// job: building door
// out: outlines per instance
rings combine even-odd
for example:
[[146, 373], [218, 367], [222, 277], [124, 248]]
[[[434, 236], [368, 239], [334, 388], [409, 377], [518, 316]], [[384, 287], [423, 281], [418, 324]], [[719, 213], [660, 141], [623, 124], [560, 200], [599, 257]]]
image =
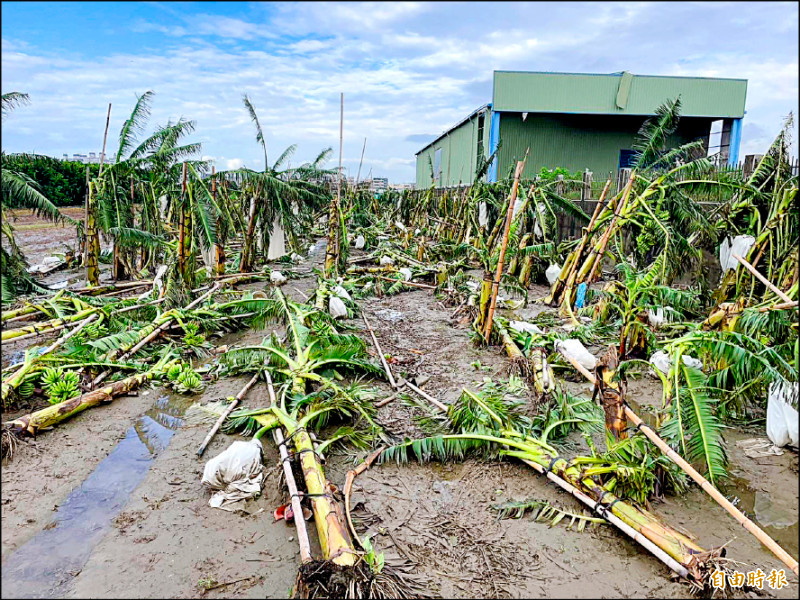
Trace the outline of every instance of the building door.
[[629, 149], [621, 149], [619, 153], [619, 157], [618, 166], [619, 169], [627, 169], [632, 168], [636, 157], [636, 151]]

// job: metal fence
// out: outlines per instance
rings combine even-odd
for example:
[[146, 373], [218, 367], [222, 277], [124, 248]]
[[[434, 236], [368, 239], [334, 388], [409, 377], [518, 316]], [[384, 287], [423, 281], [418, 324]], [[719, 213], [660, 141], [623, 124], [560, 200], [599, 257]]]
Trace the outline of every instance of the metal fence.
[[[611, 197], [623, 189], [630, 175], [630, 169], [620, 169], [615, 172], [610, 172], [603, 176], [599, 176], [588, 171], [584, 173], [582, 181], [556, 181], [556, 192], [563, 197], [572, 200], [587, 216], [593, 213], [607, 181], [612, 180], [606, 197]], [[703, 178], [713, 181], [729, 178], [732, 173], [739, 173], [745, 178], [751, 176], [762, 157], [761, 155], [749, 155], [735, 166], [725, 164], [717, 166], [709, 173], [704, 173]], [[729, 186], [708, 186], [707, 189], [695, 191], [693, 195], [700, 205], [710, 210], [729, 199], [733, 192]], [[578, 236], [584, 223], [570, 215], [559, 211], [559, 235], [561, 239]], [[462, 185], [434, 189], [433, 196], [438, 199], [446, 192], [451, 196], [467, 194], [471, 186]], [[800, 159], [790, 156], [789, 165], [793, 176], [800, 176]], [[417, 190], [413, 193], [425, 193], [429, 190]]]

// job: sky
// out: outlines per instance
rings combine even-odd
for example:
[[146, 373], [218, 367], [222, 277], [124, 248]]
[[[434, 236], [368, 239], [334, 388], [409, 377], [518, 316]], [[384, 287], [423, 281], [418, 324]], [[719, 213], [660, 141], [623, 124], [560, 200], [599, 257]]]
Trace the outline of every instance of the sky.
[[57, 155], [101, 151], [108, 102], [112, 103], [108, 153], [113, 153], [122, 124], [133, 108], [138, 94], [155, 91], [147, 132], [184, 116], [197, 122], [191, 141], [202, 142], [202, 158], [214, 160], [217, 168], [264, 168], [264, 158], [241, 98], [246, 92], [258, 112], [271, 163], [291, 144], [299, 146], [290, 164], [312, 160], [326, 147], [335, 149], [327, 167], [335, 167], [338, 159], [340, 93], [344, 93], [343, 164], [349, 176], [357, 176], [366, 137], [361, 177], [388, 177], [392, 184], [415, 181], [415, 152], [491, 98], [493, 70], [516, 70], [607, 73], [627, 70], [635, 74], [747, 78], [748, 86], [740, 155], [762, 153], [776, 135], [789, 112], [798, 112], [798, 4], [794, 2], [457, 3], [415, 2], [369, 3], [109, 2], [2, 2], [1, 92], [28, 92], [31, 103], [14, 111], [2, 124], [2, 150]]

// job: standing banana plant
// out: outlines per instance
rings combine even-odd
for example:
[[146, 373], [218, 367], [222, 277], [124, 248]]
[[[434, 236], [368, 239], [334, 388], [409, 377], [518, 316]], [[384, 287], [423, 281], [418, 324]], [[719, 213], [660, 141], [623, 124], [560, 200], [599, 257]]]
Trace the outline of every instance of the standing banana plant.
[[287, 235], [292, 250], [299, 251], [299, 237], [303, 224], [302, 218], [306, 217], [324, 202], [325, 192], [323, 187], [312, 181], [313, 177], [319, 177], [325, 173], [319, 166], [330, 155], [330, 149], [322, 151], [315, 161], [293, 171], [284, 167], [296, 150], [296, 144], [287, 147], [273, 165], [269, 165], [265, 136], [254, 106], [245, 94], [243, 103], [255, 127], [257, 143], [261, 146], [264, 156], [264, 171], [257, 171], [246, 168], [223, 172], [218, 176], [231, 178], [240, 188], [239, 198], [244, 202], [243, 208], [247, 216], [239, 272], [250, 272], [255, 265], [256, 241], [260, 242], [262, 249], [269, 247], [271, 238], [279, 229]]

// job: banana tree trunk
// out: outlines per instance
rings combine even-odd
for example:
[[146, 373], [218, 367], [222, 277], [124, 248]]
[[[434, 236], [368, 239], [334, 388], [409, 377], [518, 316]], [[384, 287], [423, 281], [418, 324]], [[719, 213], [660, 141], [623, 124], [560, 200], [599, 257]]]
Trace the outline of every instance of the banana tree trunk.
[[338, 229], [339, 222], [338, 213], [339, 208], [337, 198], [333, 196], [329, 207], [328, 230], [326, 253], [324, 268], [325, 277], [329, 278], [336, 275], [336, 269], [338, 262], [339, 248], [337, 242], [339, 238]]
[[89, 308], [59, 319], [55, 319], [41, 324], [36, 324], [10, 330], [3, 331], [0, 335], [0, 340], [4, 341], [14, 339], [20, 338], [24, 336], [32, 337], [41, 334], [49, 333], [61, 328], [70, 323], [79, 321], [100, 310], [99, 308]]
[[104, 402], [108, 402], [137, 388], [154, 377], [154, 371], [149, 371], [145, 373], [138, 374], [108, 385], [100, 389], [73, 398], [19, 418], [10, 423], [10, 427], [18, 434], [26, 434], [35, 436], [38, 431], [44, 428], [53, 426], [80, 412]]
[[87, 284], [89, 286], [95, 286], [99, 285], [99, 270], [98, 263], [100, 251], [100, 245], [99, 236], [96, 225], [96, 205], [94, 197], [95, 186], [94, 182], [90, 182], [89, 189], [89, 195], [87, 204], [86, 225], [86, 256], [85, 260]]
[[254, 241], [256, 221], [256, 212], [257, 206], [256, 195], [255, 192], [251, 199], [249, 213], [248, 226], [244, 240], [240, 264], [240, 272], [245, 273], [251, 270], [253, 242]]
[[98, 318], [98, 313], [92, 314], [65, 336], [60, 338], [35, 357], [29, 359], [26, 352], [26, 359], [23, 364], [17, 371], [1, 383], [3, 406], [11, 392], [19, 387], [28, 373], [32, 370], [38, 360], [56, 350], [68, 340], [79, 332], [86, 326]]
[[321, 548], [325, 559], [341, 566], [354, 566], [357, 558], [348, 530], [344, 524], [343, 514], [332, 494], [334, 488], [326, 478], [321, 464], [314, 450], [311, 439], [303, 428], [295, 432], [293, 438], [296, 452], [299, 456], [308, 494], [310, 498]]

